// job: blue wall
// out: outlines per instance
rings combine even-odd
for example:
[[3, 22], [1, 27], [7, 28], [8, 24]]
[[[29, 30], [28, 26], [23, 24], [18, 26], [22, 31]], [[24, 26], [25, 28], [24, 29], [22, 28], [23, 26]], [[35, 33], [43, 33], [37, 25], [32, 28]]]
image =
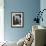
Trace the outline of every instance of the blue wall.
[[[34, 17], [36, 17], [36, 16], [35, 12], [39, 11], [40, 7], [40, 0], [4, 0], [4, 7], [5, 5], [4, 10], [4, 21], [5, 19], [4, 24], [4, 32], [5, 38], [4, 36], [5, 40], [10, 41], [17, 41], [21, 38], [25, 36], [30, 30], [31, 32], [31, 28], [33, 24], [36, 24], [34, 23], [33, 22]], [[16, 12], [17, 11], [24, 12], [24, 27], [22, 28], [12, 28], [11, 25], [11, 12]]]
[[[46, 10], [43, 12], [42, 18], [43, 16], [43, 21], [44, 22], [40, 21], [40, 25], [45, 26], [46, 28]], [[40, 3], [40, 10], [43, 11], [41, 10], [46, 9], [46, 4], [46, 0], [41, 0]]]

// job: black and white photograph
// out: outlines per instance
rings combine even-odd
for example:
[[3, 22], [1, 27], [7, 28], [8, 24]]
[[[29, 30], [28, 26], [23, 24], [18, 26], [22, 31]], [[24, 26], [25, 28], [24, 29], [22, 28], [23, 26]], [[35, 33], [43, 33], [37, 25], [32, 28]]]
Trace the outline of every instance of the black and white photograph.
[[15, 27], [23, 27], [23, 22], [24, 24], [23, 20], [24, 22], [24, 12], [12, 12], [11, 16], [12, 14], [11, 23], [12, 25], [10, 26]]

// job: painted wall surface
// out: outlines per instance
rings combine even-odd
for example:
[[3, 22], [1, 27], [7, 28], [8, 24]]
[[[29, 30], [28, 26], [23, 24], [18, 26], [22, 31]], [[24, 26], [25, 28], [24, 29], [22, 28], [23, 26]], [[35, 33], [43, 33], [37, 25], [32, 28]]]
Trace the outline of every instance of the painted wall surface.
[[[43, 12], [42, 18], [43, 16], [43, 23], [41, 20], [40, 25], [46, 26], [46, 10]], [[46, 0], [41, 0], [40, 3], [40, 7], [41, 11], [44, 9], [46, 9], [46, 4]]]
[[[4, 21], [5, 19], [4, 24], [4, 34], [5, 38], [4, 36], [5, 40], [10, 41], [17, 41], [21, 38], [25, 36], [30, 30], [31, 32], [32, 25], [36, 23], [33, 22], [34, 17], [38, 16], [35, 14], [35, 13], [39, 11], [40, 7], [40, 1], [38, 0], [4, 0]], [[24, 27], [22, 28], [12, 28], [11, 25], [11, 12], [16, 12], [17, 11], [24, 12]]]

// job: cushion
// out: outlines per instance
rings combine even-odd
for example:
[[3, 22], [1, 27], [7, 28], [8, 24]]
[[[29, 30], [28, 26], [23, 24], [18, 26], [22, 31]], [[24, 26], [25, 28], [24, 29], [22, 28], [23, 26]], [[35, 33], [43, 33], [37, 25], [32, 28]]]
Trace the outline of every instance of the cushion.
[[17, 42], [17, 46], [23, 46], [25, 37], [23, 38], [22, 38]]

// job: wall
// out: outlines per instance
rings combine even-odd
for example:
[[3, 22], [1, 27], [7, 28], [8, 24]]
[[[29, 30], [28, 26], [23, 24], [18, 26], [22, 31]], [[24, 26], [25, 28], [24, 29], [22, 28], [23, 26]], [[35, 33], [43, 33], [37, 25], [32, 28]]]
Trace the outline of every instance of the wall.
[[[25, 36], [30, 30], [31, 32], [32, 25], [36, 24], [33, 22], [34, 17], [38, 16], [36, 14], [34, 14], [40, 10], [40, 0], [4, 0], [4, 21], [5, 19], [4, 24], [4, 39], [8, 41], [17, 41], [21, 38]], [[18, 11], [22, 12], [23, 10], [24, 14], [24, 27], [22, 28], [12, 28], [11, 25], [11, 12], [15, 12]]]
[[[40, 7], [41, 11], [44, 9], [46, 9], [46, 0], [41, 0], [40, 3]], [[46, 17], [46, 10], [44, 11], [42, 16], [44, 20], [43, 19], [43, 23], [41, 20], [40, 24], [46, 27], [46, 19], [45, 21]]]

